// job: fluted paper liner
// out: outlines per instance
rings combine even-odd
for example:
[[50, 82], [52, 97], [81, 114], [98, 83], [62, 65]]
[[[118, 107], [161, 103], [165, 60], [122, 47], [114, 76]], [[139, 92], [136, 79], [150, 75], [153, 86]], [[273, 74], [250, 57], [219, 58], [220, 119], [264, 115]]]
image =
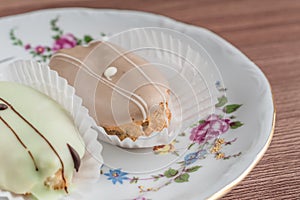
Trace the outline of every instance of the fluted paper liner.
[[[93, 128], [98, 131], [100, 139], [106, 142], [123, 147], [130, 148], [152, 147], [157, 145], [168, 144], [172, 142], [178, 134], [185, 130], [200, 119], [214, 112], [214, 106], [216, 102], [218, 92], [215, 86], [216, 81], [222, 82], [220, 74], [215, 64], [203, 47], [190, 38], [178, 32], [166, 29], [156, 28], [142, 28], [125, 31], [110, 38], [106, 41], [121, 47], [126, 50], [126, 53], [132, 52], [142, 57], [157, 68], [166, 78], [169, 84], [169, 88], [171, 92], [171, 98], [169, 102], [170, 108], [172, 115], [171, 122], [169, 126], [160, 132], [154, 132], [149, 136], [141, 136], [134, 142], [129, 137], [122, 141], [115, 135], [108, 135], [102, 127], [94, 124]], [[97, 56], [92, 53], [88, 56]]]
[[[100, 175], [99, 171], [103, 161], [101, 154], [102, 146], [98, 141], [96, 131], [92, 130], [91, 127], [93, 123], [93, 119], [88, 114], [88, 110], [82, 106], [82, 102], [81, 98], [77, 97], [73, 88], [67, 84], [66, 80], [58, 76], [56, 72], [50, 70], [48, 66], [44, 64], [40, 64], [33, 61], [17, 61], [6, 67], [2, 73], [1, 81], [11, 81], [20, 83], [31, 87], [47, 95], [56, 101], [72, 115], [76, 126], [85, 143], [86, 151], [81, 163], [80, 169], [78, 173], [74, 172], [72, 183], [70, 189], [70, 194], [63, 197], [60, 199], [84, 199], [84, 194], [89, 192], [87, 189], [86, 184], [90, 185], [94, 183], [98, 180]], [[6, 191], [0, 191], [0, 198], [5, 197], [12, 200], [22, 200], [27, 198], [22, 195], [16, 195]]]

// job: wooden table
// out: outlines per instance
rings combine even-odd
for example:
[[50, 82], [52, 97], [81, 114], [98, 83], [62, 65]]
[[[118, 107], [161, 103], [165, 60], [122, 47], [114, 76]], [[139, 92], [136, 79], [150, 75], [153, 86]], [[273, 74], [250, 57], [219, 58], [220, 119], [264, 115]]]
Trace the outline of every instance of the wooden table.
[[277, 118], [274, 137], [270, 147], [263, 158], [248, 176], [234, 189], [221, 199], [300, 199], [300, 0], [172, 0], [159, 1], [155, 0], [133, 0], [129, 1], [119, 0], [45, 0], [41, 1], [31, 0], [0, 0], [0, 16], [11, 15], [39, 9], [63, 7], [82, 7], [105, 8], [130, 9], [152, 12], [168, 16], [177, 20], [207, 28], [217, 33], [240, 49], [264, 71], [272, 86], [277, 112]]

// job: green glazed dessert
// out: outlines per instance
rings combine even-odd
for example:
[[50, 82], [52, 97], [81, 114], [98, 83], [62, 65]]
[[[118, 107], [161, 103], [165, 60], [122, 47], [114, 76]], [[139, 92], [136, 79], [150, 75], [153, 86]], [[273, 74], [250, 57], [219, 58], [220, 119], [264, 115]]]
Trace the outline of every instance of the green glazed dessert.
[[65, 194], [69, 193], [74, 173], [80, 169], [80, 162], [85, 152], [85, 145], [69, 113], [53, 100], [47, 96], [29, 87], [11, 82], [0, 82], [0, 131], [1, 135], [0, 144], [0, 189], [17, 194], [25, 195], [32, 199], [56, 199]]

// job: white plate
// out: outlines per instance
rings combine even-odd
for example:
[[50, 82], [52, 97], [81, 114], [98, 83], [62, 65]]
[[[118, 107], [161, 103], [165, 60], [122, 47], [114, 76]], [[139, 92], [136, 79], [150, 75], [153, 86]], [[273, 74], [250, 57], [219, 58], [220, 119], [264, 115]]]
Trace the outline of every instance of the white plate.
[[[32, 58], [33, 52], [38, 52], [34, 59], [41, 60], [52, 52], [51, 48], [55, 42], [52, 36], [59, 34], [59, 30], [71, 34], [82, 40], [86, 34], [96, 39], [102, 39], [101, 33], [111, 34], [137, 27], [161, 27], [173, 29], [189, 35], [206, 48], [208, 52], [218, 66], [227, 89], [226, 93], [228, 98], [226, 105], [230, 105], [233, 112], [221, 119], [215, 117], [208, 120], [215, 122], [214, 130], [227, 142], [232, 141], [226, 145], [220, 139], [218, 144], [212, 139], [206, 145], [196, 143], [186, 152], [186, 147], [191, 144], [190, 131], [177, 138], [178, 142], [168, 146], [153, 149], [133, 150], [126, 150], [104, 144], [104, 161], [113, 168], [110, 170], [106, 165], [100, 170], [103, 174], [96, 185], [89, 186], [91, 191], [89, 196], [84, 199], [116, 199], [120, 200], [139, 199], [214, 199], [223, 195], [244, 178], [260, 159], [266, 150], [271, 140], [274, 126], [275, 113], [270, 86], [266, 78], [256, 65], [234, 47], [213, 33], [205, 29], [184, 24], [162, 16], [134, 11], [106, 10], [74, 9], [58, 9], [41, 11], [0, 19], [0, 39], [1, 45], [0, 60], [12, 56], [16, 58]], [[65, 39], [55, 44], [72, 46], [76, 43], [73, 36], [68, 35]], [[50, 21], [58, 17], [56, 24], [59, 27], [56, 32], [51, 29]], [[196, 132], [200, 134], [210, 127], [202, 125]], [[217, 153], [212, 151], [211, 145], [215, 146]], [[238, 106], [231, 104], [243, 104], [238, 109], [234, 111]], [[243, 122], [243, 126], [237, 127], [241, 124], [235, 121]], [[219, 88], [221, 96], [223, 88]], [[229, 119], [233, 114], [235, 119]], [[50, 47], [47, 52], [45, 46]], [[131, 173], [124, 173], [125, 169]], [[224, 112], [219, 108], [220, 113]], [[170, 162], [174, 163], [166, 166]], [[201, 137], [196, 140], [200, 141]], [[194, 127], [198, 127], [197, 123]]]

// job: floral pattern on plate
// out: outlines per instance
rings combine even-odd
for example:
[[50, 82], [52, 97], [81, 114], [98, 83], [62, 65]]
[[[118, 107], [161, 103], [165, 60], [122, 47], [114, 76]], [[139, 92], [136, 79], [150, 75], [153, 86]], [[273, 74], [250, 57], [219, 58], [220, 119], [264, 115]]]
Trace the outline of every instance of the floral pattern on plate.
[[[40, 62], [47, 62], [55, 52], [61, 49], [73, 48], [77, 45], [85, 45], [95, 39], [91, 36], [92, 35], [86, 34], [82, 37], [84, 38], [80, 38], [71, 33], [67, 33], [58, 26], [59, 17], [56, 17], [50, 21], [50, 27], [53, 34], [52, 39], [54, 40], [53, 41], [52, 45], [43, 45], [41, 44], [34, 46], [32, 44], [25, 42], [20, 38], [16, 35], [16, 30], [11, 28], [10, 33], [10, 39], [13, 45], [21, 47], [25, 49], [36, 60]], [[101, 37], [96, 39], [105, 39], [106, 35], [105, 34], [101, 32], [100, 35]]]
[[[244, 125], [242, 122], [237, 120], [234, 114], [242, 105], [240, 104], [228, 104], [228, 99], [224, 94], [218, 98], [218, 103], [215, 105], [216, 109], [216, 113], [209, 115], [207, 118], [200, 120], [195, 124], [193, 124], [189, 130], [179, 135], [178, 137], [187, 137], [186, 139], [191, 141], [186, 152], [181, 160], [161, 173], [154, 174], [144, 177], [135, 176], [126, 172], [124, 172], [120, 169], [111, 169], [107, 167], [102, 168], [101, 172], [108, 170], [108, 172], [104, 174], [109, 182], [110, 181], [114, 184], [118, 183], [123, 184], [123, 183], [136, 184], [141, 195], [133, 200], [142, 199], [147, 199], [142, 195], [149, 192], [155, 192], [173, 183], [183, 183], [188, 182], [192, 175], [202, 168], [198, 161], [202, 160], [211, 155], [218, 160], [226, 160], [240, 156], [243, 152], [238, 152], [227, 156], [223, 151], [223, 149], [237, 141], [237, 138], [228, 141], [220, 137], [221, 135], [226, 133], [231, 129], [236, 129]], [[176, 143], [181, 142], [176, 138], [171, 144], [155, 146], [152, 150], [154, 154], [162, 156], [168, 154], [180, 155], [176, 149]], [[216, 86], [220, 92], [225, 93], [226, 89], [220, 87], [220, 83], [217, 81]], [[154, 184], [159, 181], [160, 179], [160, 184]]]

